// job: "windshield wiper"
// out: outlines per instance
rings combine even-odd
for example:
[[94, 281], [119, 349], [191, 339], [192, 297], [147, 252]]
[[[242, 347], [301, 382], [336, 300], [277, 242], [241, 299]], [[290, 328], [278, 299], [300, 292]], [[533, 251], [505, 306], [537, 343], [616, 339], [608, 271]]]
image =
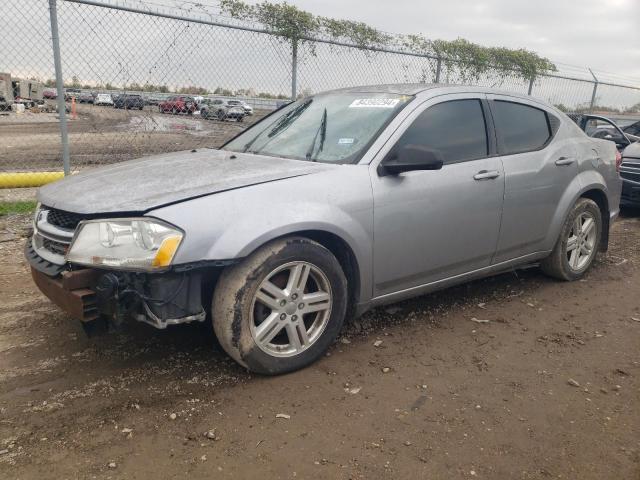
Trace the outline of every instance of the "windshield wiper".
[[[273, 128], [269, 132], [266, 136], [270, 139], [285, 129], [298, 117], [305, 111], [308, 106], [312, 103], [313, 99], [308, 99], [307, 101], [301, 104], [289, 112], [276, 122]], [[257, 135], [244, 146], [243, 152], [247, 152], [256, 140], [262, 136], [262, 132]], [[269, 142], [268, 140], [261, 148], [264, 148]], [[248, 152], [251, 153], [258, 153], [258, 151]]]
[[302, 114], [308, 107], [312, 103], [313, 99], [309, 99], [288, 113], [281, 119], [280, 119], [267, 135], [270, 139], [271, 138], [276, 135], [289, 126], [292, 122], [294, 120]]
[[325, 107], [322, 117], [320, 125], [318, 130], [317, 130], [309, 149], [306, 153], [306, 159], [312, 161], [317, 161], [312, 158], [313, 153], [318, 136], [320, 136], [320, 141], [318, 151], [318, 153], [322, 151], [324, 143], [326, 137], [327, 115], [327, 111]]

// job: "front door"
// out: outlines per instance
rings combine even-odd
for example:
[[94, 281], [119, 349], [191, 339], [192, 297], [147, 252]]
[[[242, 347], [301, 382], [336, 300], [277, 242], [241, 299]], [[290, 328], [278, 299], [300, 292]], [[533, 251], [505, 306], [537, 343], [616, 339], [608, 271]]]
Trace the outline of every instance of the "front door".
[[383, 162], [393, 159], [395, 151], [404, 145], [418, 145], [435, 151], [445, 160], [442, 169], [430, 171], [412, 171], [393, 176], [380, 176], [377, 172], [378, 161], [374, 161], [370, 167], [374, 200], [374, 297], [416, 287], [489, 266], [496, 249], [504, 190], [504, 175], [500, 158], [492, 155], [495, 148], [482, 95], [463, 95], [457, 94], [431, 99], [412, 113], [387, 143], [388, 150], [380, 152]]

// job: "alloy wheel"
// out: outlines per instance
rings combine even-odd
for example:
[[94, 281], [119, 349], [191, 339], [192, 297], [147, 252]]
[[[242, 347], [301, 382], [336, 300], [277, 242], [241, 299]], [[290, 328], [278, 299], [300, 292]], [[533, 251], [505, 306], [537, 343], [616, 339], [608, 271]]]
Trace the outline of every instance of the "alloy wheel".
[[596, 220], [590, 212], [586, 211], [578, 215], [575, 219], [567, 239], [566, 250], [567, 260], [570, 268], [574, 271], [580, 271], [588, 265], [592, 257], [595, 253], [595, 248], [597, 237]]
[[308, 262], [296, 261], [282, 265], [268, 274], [260, 284], [254, 296], [251, 307], [251, 335], [260, 349], [272, 356], [287, 357], [296, 355], [309, 348], [320, 338], [330, 319], [332, 304], [331, 286], [325, 274], [316, 266]]

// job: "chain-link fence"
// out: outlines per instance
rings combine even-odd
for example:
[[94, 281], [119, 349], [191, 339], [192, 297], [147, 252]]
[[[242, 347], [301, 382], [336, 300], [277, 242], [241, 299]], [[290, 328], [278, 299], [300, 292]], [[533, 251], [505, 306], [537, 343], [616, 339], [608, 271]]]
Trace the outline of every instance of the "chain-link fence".
[[[263, 27], [214, 14], [199, 3], [184, 1], [165, 6], [156, 0], [116, 2], [85, 0], [5, 0], [2, 5], [3, 27], [0, 31], [2, 50], [0, 57], [0, 96], [5, 96], [5, 103], [17, 103], [13, 110], [0, 112], [0, 176], [12, 172], [60, 172], [65, 164], [72, 171], [155, 153], [205, 147], [215, 147], [293, 97], [334, 88], [363, 84], [419, 82], [470, 83], [460, 68], [435, 57], [402, 50], [364, 49], [330, 39], [309, 39], [292, 44], [289, 40], [269, 33]], [[640, 82], [590, 74], [590, 70], [565, 67], [557, 74], [540, 76], [531, 81], [497, 71], [473, 79], [473, 83], [536, 96], [567, 110], [601, 110], [625, 123], [640, 119]], [[56, 77], [53, 48], [59, 42], [61, 76]], [[67, 135], [61, 121], [60, 107], [66, 110]], [[56, 78], [62, 82], [58, 90]]]

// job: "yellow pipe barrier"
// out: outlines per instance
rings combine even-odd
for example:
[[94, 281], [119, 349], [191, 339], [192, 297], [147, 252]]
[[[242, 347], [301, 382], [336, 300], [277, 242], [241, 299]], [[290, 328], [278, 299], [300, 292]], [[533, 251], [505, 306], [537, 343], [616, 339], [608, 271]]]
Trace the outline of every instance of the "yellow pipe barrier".
[[13, 188], [34, 187], [38, 187], [64, 178], [64, 172], [54, 171], [50, 171], [48, 172], [0, 172], [0, 188]]

